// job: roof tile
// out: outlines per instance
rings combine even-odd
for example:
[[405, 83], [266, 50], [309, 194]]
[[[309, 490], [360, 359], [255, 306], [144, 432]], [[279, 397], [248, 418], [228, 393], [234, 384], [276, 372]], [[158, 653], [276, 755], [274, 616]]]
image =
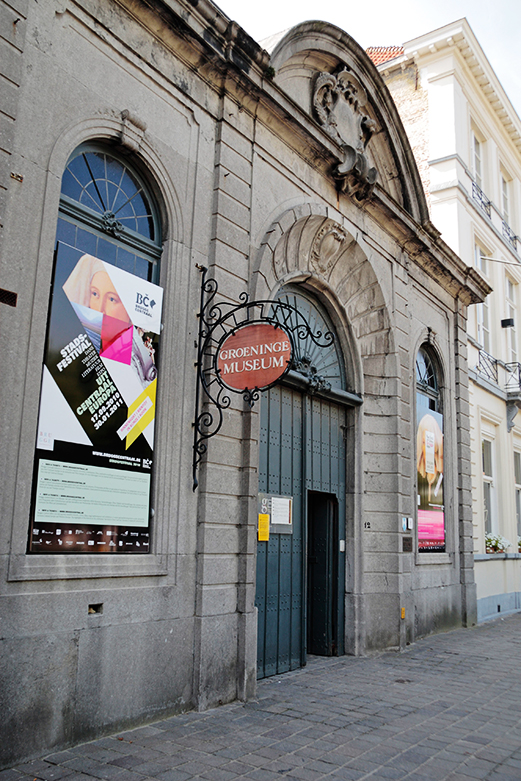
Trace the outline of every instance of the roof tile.
[[376, 46], [367, 48], [366, 52], [375, 65], [380, 65], [404, 54], [404, 46]]

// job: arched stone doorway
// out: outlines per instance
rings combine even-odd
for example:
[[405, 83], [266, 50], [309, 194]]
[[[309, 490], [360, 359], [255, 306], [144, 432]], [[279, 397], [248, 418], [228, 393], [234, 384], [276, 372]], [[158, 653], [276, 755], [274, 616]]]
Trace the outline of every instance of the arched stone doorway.
[[[346, 393], [345, 367], [338, 338], [330, 348], [320, 349], [309, 339], [297, 344], [298, 353], [292, 370], [283, 382], [262, 395], [261, 410], [259, 468], [259, 501], [291, 497], [292, 523], [271, 533], [268, 541], [259, 541], [257, 551], [256, 605], [258, 610], [258, 677], [264, 677], [298, 668], [306, 663], [306, 654], [335, 655], [344, 653], [344, 620], [346, 513], [346, 447], [349, 411], [354, 406], [353, 394]], [[335, 331], [325, 311], [300, 285], [281, 288], [277, 297], [295, 306], [304, 315], [314, 331]]]

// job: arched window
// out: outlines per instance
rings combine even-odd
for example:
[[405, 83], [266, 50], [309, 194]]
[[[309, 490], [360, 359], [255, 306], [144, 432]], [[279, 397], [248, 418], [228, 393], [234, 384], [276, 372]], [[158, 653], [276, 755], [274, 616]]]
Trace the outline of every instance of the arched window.
[[[337, 337], [328, 348], [319, 347], [308, 335], [307, 339], [296, 339], [296, 346], [297, 354], [294, 359], [294, 369], [308, 378], [314, 386], [326, 384], [332, 388], [345, 389], [346, 383], [344, 363], [341, 349]], [[305, 292], [302, 288], [287, 285], [279, 291], [277, 298], [290, 304], [301, 312], [308, 323], [312, 332], [324, 334], [328, 332], [336, 333], [336, 329], [325, 311], [318, 302]]]
[[159, 261], [161, 254], [161, 228], [158, 208], [152, 193], [138, 170], [130, 166], [125, 158], [99, 144], [86, 144], [81, 146], [71, 155], [62, 179], [62, 186], [57, 234], [57, 239], [125, 270], [144, 279], [157, 283], [159, 279]]
[[418, 352], [416, 363], [416, 380], [417, 402], [418, 406], [441, 412], [441, 397], [439, 387], [438, 375], [434, 361], [429, 351], [426, 347], [421, 347]]
[[444, 446], [442, 400], [440, 388], [440, 375], [435, 358], [429, 345], [422, 345], [418, 352], [416, 362], [416, 444], [418, 513], [417, 517], [418, 533], [418, 552], [446, 552], [444, 502]]
[[154, 445], [155, 409], [163, 290], [158, 286], [161, 251], [161, 228], [158, 206], [141, 170], [109, 147], [94, 143], [82, 145], [71, 155], [63, 175], [57, 229], [51, 300], [45, 349], [36, 447], [33, 496], [28, 553], [146, 553], [150, 552], [151, 494]]

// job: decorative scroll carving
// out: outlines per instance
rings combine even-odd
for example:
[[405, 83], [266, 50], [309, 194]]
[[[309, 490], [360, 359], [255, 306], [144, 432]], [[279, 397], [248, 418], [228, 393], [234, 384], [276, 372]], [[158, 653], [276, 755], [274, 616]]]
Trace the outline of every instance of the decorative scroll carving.
[[108, 210], [103, 213], [102, 220], [103, 226], [106, 232], [112, 235], [117, 238], [121, 236], [124, 230], [123, 224], [116, 218], [114, 213]]
[[365, 153], [366, 147], [376, 129], [376, 123], [361, 110], [367, 103], [367, 95], [362, 85], [344, 66], [336, 74], [320, 73], [315, 82], [313, 97], [313, 105], [316, 116], [326, 132], [343, 148], [344, 160], [336, 168], [333, 173], [340, 189], [359, 200], [369, 198], [377, 179], [377, 168], [371, 167]]
[[317, 233], [313, 241], [310, 255], [311, 263], [315, 269], [322, 273], [327, 272], [335, 263], [343, 249], [347, 238], [347, 233], [339, 226], [332, 221], [328, 220], [323, 225]]
[[292, 368], [307, 378], [309, 382], [308, 392], [312, 395], [314, 393], [318, 391], [331, 391], [331, 383], [322, 376], [318, 374], [317, 368], [313, 365], [311, 359], [307, 356], [301, 356], [303, 357], [294, 361]]

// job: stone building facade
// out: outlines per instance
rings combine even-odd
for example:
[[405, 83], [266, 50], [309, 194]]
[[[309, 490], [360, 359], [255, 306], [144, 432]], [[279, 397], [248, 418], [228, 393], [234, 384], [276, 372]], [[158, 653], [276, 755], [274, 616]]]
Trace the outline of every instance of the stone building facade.
[[[517, 414], [521, 398], [518, 315], [521, 278], [519, 244], [521, 189], [521, 122], [465, 18], [406, 43], [398, 52], [394, 46], [390, 59], [378, 65], [400, 113], [416, 157], [430, 206], [431, 218], [453, 250], [470, 265], [478, 269], [494, 290], [483, 303], [471, 308], [468, 320], [474, 546], [479, 621], [521, 608], [521, 422]], [[369, 56], [383, 58], [384, 50], [372, 49]]]
[[[257, 677], [303, 666], [308, 652], [361, 654], [405, 644], [430, 632], [476, 622], [476, 598], [473, 572], [466, 330], [468, 304], [481, 301], [490, 288], [444, 243], [431, 223], [418, 170], [394, 103], [374, 65], [348, 34], [328, 24], [304, 23], [286, 34], [270, 55], [210, 2], [123, 0], [3, 0], [2, 172], [1, 296], [2, 342], [2, 491], [0, 542], [3, 765], [158, 716], [254, 696]], [[217, 366], [217, 356], [200, 354], [203, 310], [210, 319], [247, 301], [263, 304], [294, 339], [290, 371], [251, 405], [235, 392], [214, 406], [197, 380]], [[416, 507], [420, 481], [434, 511], [431, 536]], [[279, 319], [283, 310], [307, 327]], [[204, 308], [213, 291], [219, 310]], [[223, 424], [210, 433], [210, 416]]]

